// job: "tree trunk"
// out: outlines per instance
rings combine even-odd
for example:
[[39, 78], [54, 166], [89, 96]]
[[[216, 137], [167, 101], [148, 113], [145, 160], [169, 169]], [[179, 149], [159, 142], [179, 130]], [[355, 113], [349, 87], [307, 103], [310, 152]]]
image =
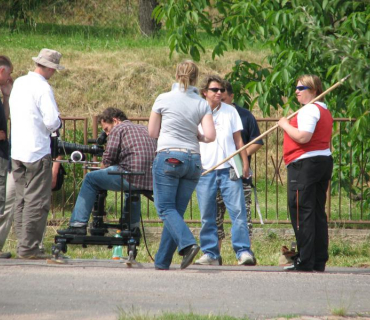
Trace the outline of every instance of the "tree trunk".
[[151, 36], [154, 32], [160, 28], [160, 24], [157, 24], [154, 19], [153, 20], [151, 16], [154, 9], [158, 4], [159, 3], [155, 0], [140, 0], [139, 3], [139, 22], [141, 30], [142, 33], [146, 35]]

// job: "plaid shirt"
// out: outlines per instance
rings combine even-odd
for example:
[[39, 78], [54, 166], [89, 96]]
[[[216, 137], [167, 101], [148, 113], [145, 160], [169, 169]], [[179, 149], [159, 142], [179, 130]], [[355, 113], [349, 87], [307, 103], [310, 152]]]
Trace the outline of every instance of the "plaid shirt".
[[[139, 189], [149, 190], [153, 190], [153, 181], [151, 168], [155, 156], [156, 144], [156, 140], [149, 137], [148, 131], [146, 127], [142, 125], [134, 124], [128, 120], [126, 120], [113, 127], [108, 137], [109, 138], [104, 152], [102, 161], [105, 166], [119, 165], [121, 170], [121, 171], [136, 172], [145, 172], [145, 176], [131, 176], [133, 186]], [[128, 180], [128, 176], [124, 176], [124, 179]]]

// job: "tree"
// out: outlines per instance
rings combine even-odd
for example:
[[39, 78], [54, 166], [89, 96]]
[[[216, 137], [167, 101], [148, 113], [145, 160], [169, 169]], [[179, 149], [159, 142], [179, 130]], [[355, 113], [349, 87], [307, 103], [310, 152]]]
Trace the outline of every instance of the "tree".
[[11, 30], [14, 31], [18, 20], [22, 20], [26, 24], [34, 28], [35, 23], [34, 16], [37, 11], [44, 5], [51, 1], [47, 0], [48, 1], [39, 0], [4, 0], [2, 11], [3, 9], [5, 13], [5, 19], [11, 20]]
[[[297, 110], [298, 106], [294, 100], [295, 80], [298, 75], [306, 73], [317, 74], [323, 81], [324, 87], [328, 88], [346, 75], [351, 74], [349, 80], [341, 87], [327, 96], [326, 100], [332, 111], [334, 117], [343, 117], [356, 118], [354, 125], [344, 128], [348, 133], [342, 144], [352, 145], [356, 159], [350, 173], [348, 164], [350, 163], [349, 154], [343, 155], [341, 171], [349, 174], [334, 181], [334, 190], [340, 185], [353, 193], [359, 193], [347, 177], [361, 177], [367, 184], [370, 180], [370, 144], [369, 139], [370, 123], [370, 32], [367, 28], [370, 24], [370, 1], [328, 0], [273, 0], [192, 0], [194, 1], [180, 0], [177, 1], [163, 1], [154, 11], [154, 18], [165, 23], [168, 34], [171, 53], [175, 50], [190, 54], [194, 60], [198, 61], [205, 50], [202, 41], [204, 33], [216, 39], [216, 44], [213, 49], [213, 58], [231, 49], [245, 50], [252, 41], [263, 43], [271, 53], [267, 56], [268, 68], [246, 61], [236, 61], [232, 71], [227, 76], [233, 85], [238, 103], [250, 108], [257, 104], [266, 116], [270, 114], [270, 107], [281, 108], [287, 113], [289, 109]], [[364, 190], [365, 207], [370, 207], [370, 187]], [[339, 168], [336, 164], [334, 176]]]
[[156, 20], [152, 18], [152, 13], [158, 4], [159, 3], [155, 0], [139, 0], [139, 23], [141, 31], [144, 35], [148, 35], [149, 36], [159, 29], [160, 25], [160, 24], [156, 22]]

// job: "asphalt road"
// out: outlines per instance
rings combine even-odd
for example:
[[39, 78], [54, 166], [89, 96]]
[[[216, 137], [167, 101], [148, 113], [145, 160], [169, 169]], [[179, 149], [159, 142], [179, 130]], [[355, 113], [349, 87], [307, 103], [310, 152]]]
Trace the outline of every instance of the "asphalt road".
[[349, 314], [366, 314], [370, 318], [370, 269], [340, 268], [330, 268], [324, 273], [312, 273], [282, 272], [280, 267], [197, 266], [193, 265], [184, 270], [180, 270], [178, 265], [174, 265], [172, 271], [156, 271], [153, 264], [140, 264], [130, 268], [120, 261], [102, 260], [71, 260], [65, 265], [48, 264], [44, 261], [28, 261], [11, 259], [0, 261], [0, 319], [34, 320], [75, 319], [118, 319], [119, 312], [139, 314], [160, 314], [164, 312], [177, 312], [240, 316], [247, 316], [251, 319], [274, 318], [281, 316], [298, 315], [323, 316], [331, 314], [331, 310], [342, 308]]

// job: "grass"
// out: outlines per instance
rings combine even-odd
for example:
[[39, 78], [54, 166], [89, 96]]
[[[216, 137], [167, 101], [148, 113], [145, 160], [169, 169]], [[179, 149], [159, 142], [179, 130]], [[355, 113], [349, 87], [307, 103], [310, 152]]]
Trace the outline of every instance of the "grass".
[[250, 318], [246, 317], [234, 317], [226, 315], [214, 315], [210, 314], [208, 315], [204, 315], [196, 314], [192, 312], [188, 313], [165, 313], [158, 315], [151, 315], [134, 311], [132, 312], [127, 312], [119, 308], [118, 313], [118, 320], [186, 320], [190, 319], [195, 320], [246, 320]]
[[333, 308], [331, 311], [332, 315], [336, 316], [345, 317], [347, 314], [347, 309], [343, 307], [339, 308]]
[[[330, 258], [327, 265], [330, 267], [370, 267], [370, 239], [366, 238], [362, 239], [336, 235], [330, 239], [329, 250], [329, 254]], [[284, 245], [290, 247], [291, 242], [295, 240], [293, 235], [287, 235], [278, 231], [278, 229], [272, 229], [270, 225], [255, 233], [251, 240], [253, 250], [258, 261], [258, 265], [269, 266], [277, 266], [279, 258], [281, 254], [281, 247]], [[113, 251], [105, 246], [90, 246], [83, 248], [79, 245], [68, 245], [67, 255], [72, 258], [83, 259], [111, 259]], [[153, 258], [158, 249], [162, 224], [158, 223], [145, 224], [148, 249]], [[226, 238], [223, 242], [221, 253], [224, 265], [237, 265], [236, 257], [231, 245], [230, 232], [230, 226], [226, 226]], [[64, 224], [60, 226], [48, 226], [44, 242], [47, 252], [51, 252], [51, 248], [56, 234], [56, 230], [66, 225], [68, 221], [66, 219]], [[145, 248], [143, 237], [138, 250], [137, 261], [144, 263], [152, 263], [151, 259]], [[16, 249], [16, 238], [13, 232], [11, 233], [2, 251], [11, 251], [15, 257]], [[173, 261], [174, 264], [181, 264], [181, 257], [175, 253]], [[195, 235], [199, 234], [199, 229], [195, 228], [194, 233]], [[127, 256], [126, 246], [122, 255]], [[156, 233], [150, 227], [155, 227]], [[201, 253], [197, 254], [200, 258]]]

